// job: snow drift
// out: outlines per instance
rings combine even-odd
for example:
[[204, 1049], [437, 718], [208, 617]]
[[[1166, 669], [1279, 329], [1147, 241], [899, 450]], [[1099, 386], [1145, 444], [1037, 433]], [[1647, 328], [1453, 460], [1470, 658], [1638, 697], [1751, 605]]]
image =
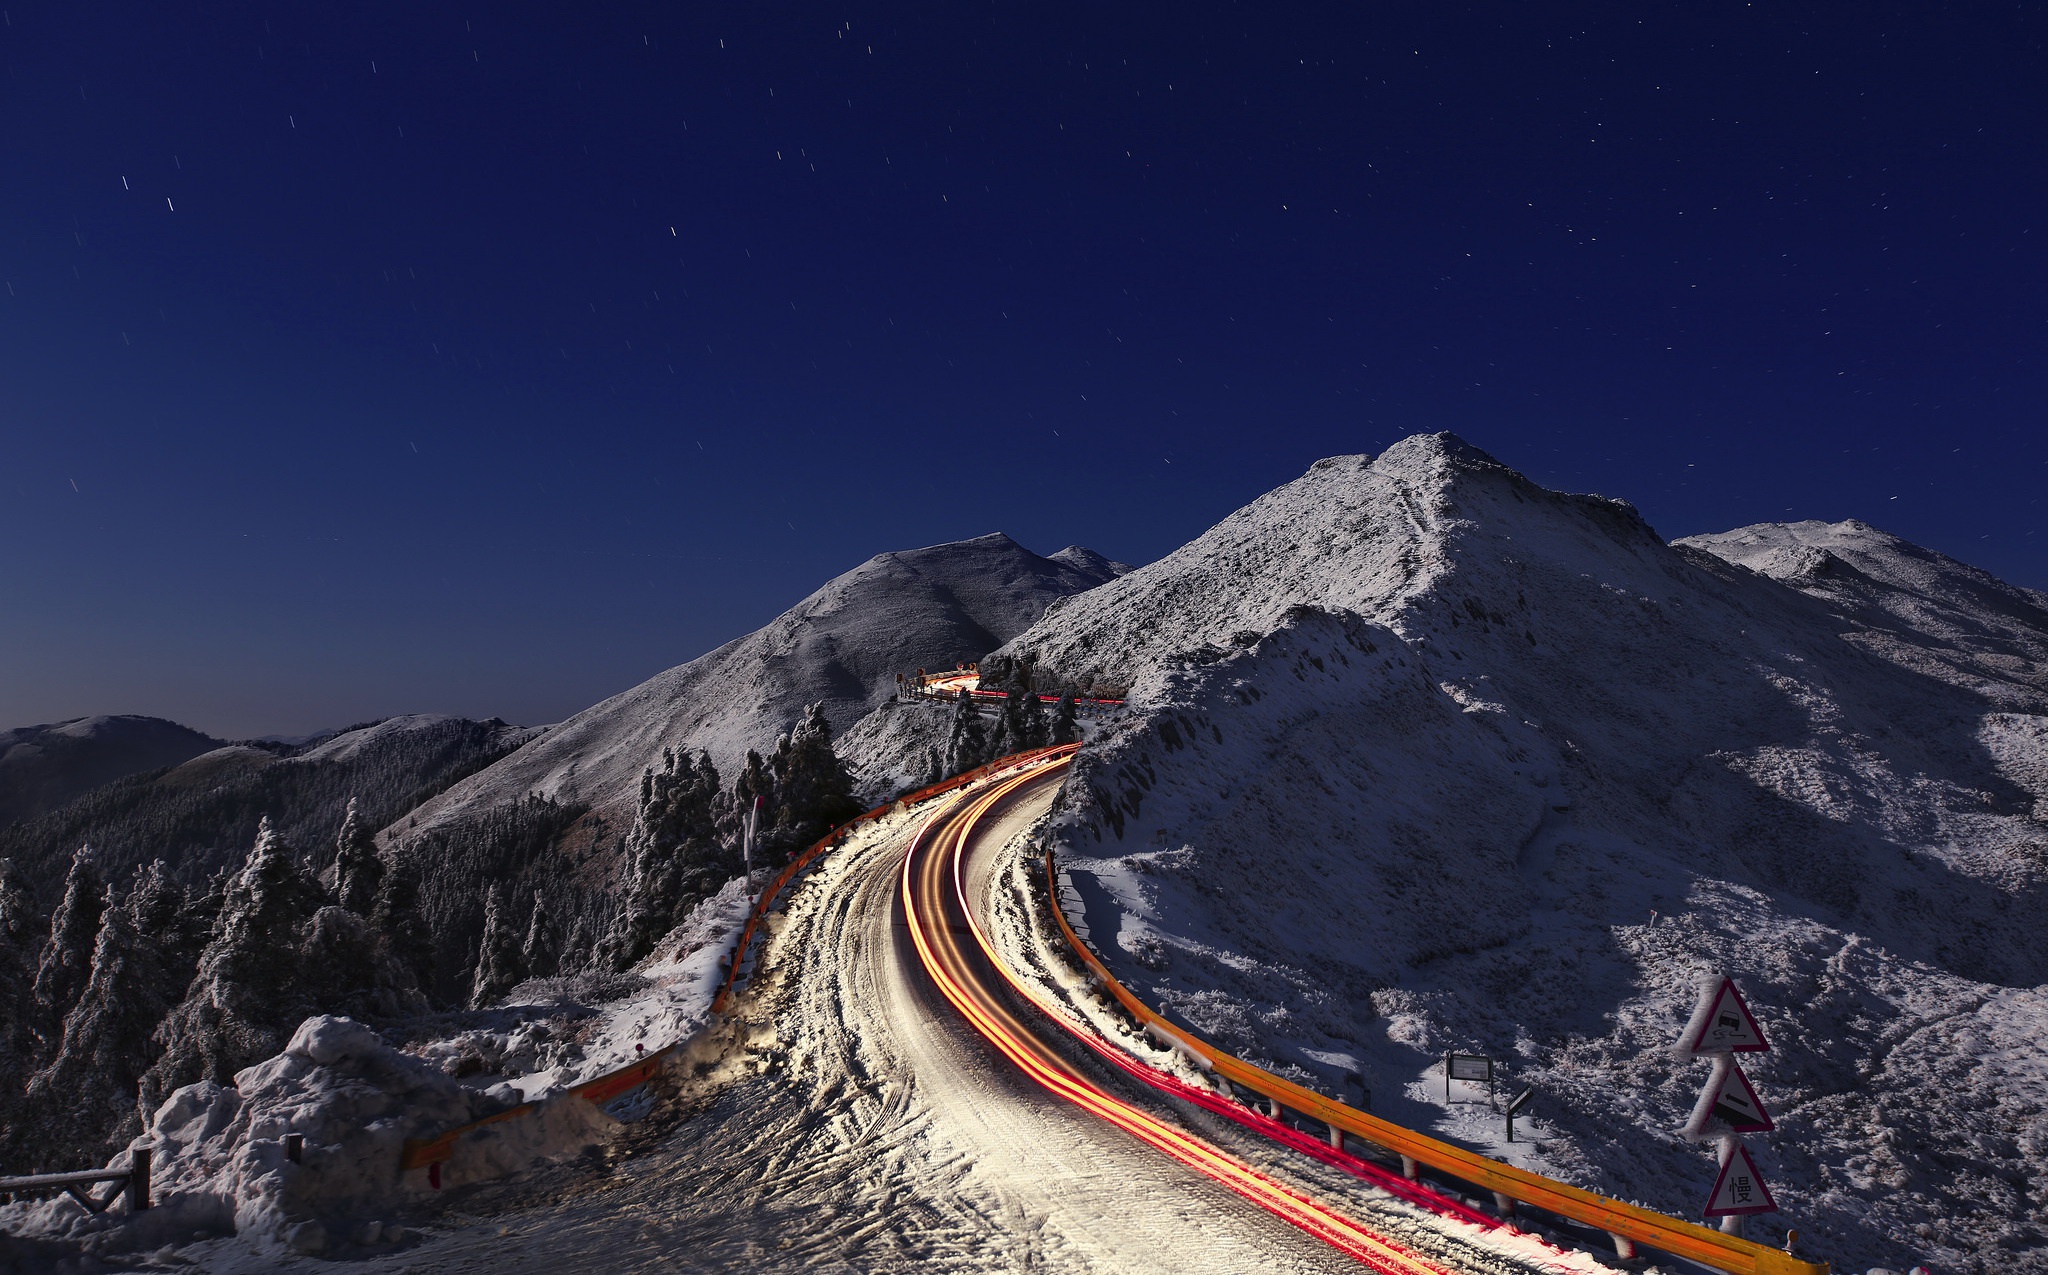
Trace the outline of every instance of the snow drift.
[[[1609, 1193], [1694, 1217], [1713, 1176], [1706, 1154], [1675, 1137], [1707, 1072], [1670, 1055], [1702, 970], [1735, 974], [1777, 1046], [1747, 1066], [1780, 1130], [1751, 1143], [1785, 1210], [1752, 1233], [1794, 1226], [1841, 1270], [1924, 1261], [2005, 1271], [2048, 1271], [2031, 1165], [2048, 1145], [2048, 935], [2041, 926], [2048, 876], [2048, 600], [1856, 523], [1752, 529], [1667, 546], [1625, 502], [1549, 492], [1450, 435], [1406, 439], [1382, 456], [1327, 459], [1161, 561], [1058, 604], [984, 666], [1051, 685], [1128, 690], [1131, 710], [1092, 743], [1068, 781], [1056, 833], [1089, 930], [1121, 978], [1218, 1043], [1328, 1081], [1339, 1070], [1365, 1073], [1379, 1112]], [[1447, 1047], [1486, 1051], [1541, 1093], [1534, 1143], [1496, 1146], [1498, 1120], [1485, 1105], [1447, 1104], [1432, 1065]]]

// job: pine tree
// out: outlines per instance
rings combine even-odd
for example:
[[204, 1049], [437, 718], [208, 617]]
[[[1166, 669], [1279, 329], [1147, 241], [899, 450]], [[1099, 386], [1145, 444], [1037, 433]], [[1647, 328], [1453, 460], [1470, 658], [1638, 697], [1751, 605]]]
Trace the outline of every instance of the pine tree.
[[772, 825], [785, 857], [802, 849], [861, 812], [859, 804], [854, 798], [852, 780], [833, 748], [830, 725], [821, 702], [807, 706], [804, 719], [778, 749], [772, 766], [777, 783]]
[[563, 946], [557, 966], [557, 972], [562, 975], [571, 975], [583, 972], [591, 966], [593, 942], [591, 928], [586, 918], [578, 916], [570, 930], [569, 936]]
[[168, 880], [161, 859], [142, 871], [125, 900], [118, 900], [112, 885], [107, 890], [87, 988], [64, 1022], [60, 1048], [53, 1060], [30, 1081], [26, 1095], [38, 1126], [37, 1140], [67, 1163], [99, 1163], [140, 1130], [136, 1105], [137, 1082], [156, 1057], [152, 1035], [182, 988], [175, 956], [158, 937], [177, 941], [175, 921], [184, 900], [183, 892]]
[[236, 1070], [276, 1053], [311, 1006], [305, 993], [300, 948], [303, 935], [322, 900], [318, 886], [295, 853], [278, 838], [266, 816], [259, 825], [256, 842], [239, 873], [229, 883], [212, 934], [185, 995], [156, 1032], [164, 1052], [142, 1080], [143, 1110], [150, 1110], [174, 1089], [203, 1079], [228, 1084]]
[[493, 884], [488, 893], [475, 973], [469, 1002], [471, 1008], [481, 1008], [497, 1001], [524, 980], [525, 976], [518, 937], [511, 927], [501, 885]]
[[1076, 700], [1072, 691], [1062, 694], [1056, 706], [1049, 729], [1049, 742], [1054, 745], [1063, 745], [1075, 742], [1080, 738]]
[[948, 746], [947, 766], [950, 774], [957, 775], [973, 769], [988, 760], [986, 740], [977, 706], [969, 693], [963, 689], [958, 695]]
[[433, 988], [434, 941], [431, 928], [421, 910], [419, 870], [414, 855], [402, 849], [396, 852], [383, 874], [371, 913], [371, 927], [381, 954], [409, 973], [421, 989]]
[[23, 1080], [30, 1074], [32, 1045], [29, 1024], [32, 1003], [29, 992], [41, 921], [31, 890], [9, 859], [0, 859], [0, 1171], [17, 1168], [22, 1151], [17, 1144], [25, 1131], [20, 1116]]
[[[663, 750], [661, 771], [644, 771], [640, 807], [626, 842], [629, 858], [629, 882], [625, 902], [603, 944], [602, 963], [623, 971], [639, 961], [703, 898], [712, 893], [739, 868], [738, 855], [719, 834], [719, 777], [708, 756]], [[736, 791], [750, 794], [774, 783], [772, 774], [756, 753], [749, 753]]]
[[746, 755], [740, 775], [735, 782], [730, 803], [733, 820], [743, 821], [746, 812], [752, 809], [756, 798], [763, 799], [765, 808], [772, 810], [776, 804], [776, 782], [773, 769], [756, 751], [750, 749]]
[[987, 759], [992, 760], [1019, 752], [1022, 747], [1014, 733], [1014, 713], [1009, 711], [999, 712], [989, 731], [984, 751]]
[[383, 862], [377, 852], [373, 831], [364, 825], [359, 817], [357, 800], [351, 796], [337, 841], [335, 891], [338, 904], [362, 917], [372, 916], [385, 870]]
[[1012, 701], [1015, 707], [1013, 732], [1019, 750], [1044, 748], [1050, 740], [1050, 726], [1041, 700], [1036, 691], [1020, 689], [1012, 692]]
[[84, 991], [90, 977], [92, 952], [103, 917], [105, 885], [93, 860], [90, 845], [82, 845], [73, 855], [62, 900], [51, 919], [49, 936], [41, 951], [32, 992], [31, 1029], [34, 1039], [33, 1053], [38, 1064], [47, 1062], [59, 1048], [63, 1022]]
[[522, 960], [529, 977], [540, 978], [554, 975], [560, 970], [560, 937], [541, 895], [536, 893], [522, 948]]

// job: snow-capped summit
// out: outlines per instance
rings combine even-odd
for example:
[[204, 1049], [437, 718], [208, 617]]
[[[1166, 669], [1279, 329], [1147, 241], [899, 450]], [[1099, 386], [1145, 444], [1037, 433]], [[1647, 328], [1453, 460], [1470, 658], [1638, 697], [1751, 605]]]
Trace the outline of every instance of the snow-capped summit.
[[1696, 547], [1789, 585], [1821, 601], [1852, 626], [1843, 636], [1889, 659], [1942, 680], [1976, 688], [1997, 700], [2011, 698], [2016, 705], [2035, 703], [2048, 682], [2048, 595], [2008, 584], [1980, 570], [1852, 519], [1831, 524], [1815, 521], [1753, 525], [1722, 533], [1687, 537], [1674, 543]]
[[[1175, 553], [1061, 604], [983, 664], [995, 675], [1128, 690], [1130, 706], [1077, 760], [1055, 834], [1096, 944], [1134, 987], [1221, 1044], [1317, 1074], [1366, 1073], [1378, 1112], [1679, 1215], [1692, 1211], [1712, 1180], [1711, 1161], [1675, 1140], [1700, 1082], [1669, 1054], [1704, 970], [1734, 973], [1778, 1049], [1746, 1064], [1783, 1131], [1755, 1149], [1792, 1224], [1844, 1269], [1979, 1260], [2010, 1271], [2023, 1205], [2003, 1195], [2046, 1138], [2048, 835], [2048, 627], [2037, 596], [1858, 524], [1757, 528], [1667, 545], [1626, 502], [1548, 491], [1452, 435], [1408, 438], [1378, 457], [1336, 456], [1238, 511]], [[1501, 1146], [1490, 1109], [1446, 1106], [1431, 1071], [1448, 1047], [1486, 1052], [1546, 1097], [1536, 1146]]]
[[958, 542], [878, 555], [824, 585], [767, 625], [587, 709], [415, 811], [407, 823], [422, 830], [534, 792], [607, 810], [631, 808], [643, 768], [657, 761], [663, 747], [703, 749], [729, 778], [749, 748], [765, 751], [798, 720], [806, 704], [822, 700], [836, 731], [841, 731], [895, 693], [897, 673], [978, 658], [1035, 621], [1052, 601], [1111, 579], [1119, 566], [1085, 549], [1062, 550], [1063, 558], [1042, 558], [1000, 532]]

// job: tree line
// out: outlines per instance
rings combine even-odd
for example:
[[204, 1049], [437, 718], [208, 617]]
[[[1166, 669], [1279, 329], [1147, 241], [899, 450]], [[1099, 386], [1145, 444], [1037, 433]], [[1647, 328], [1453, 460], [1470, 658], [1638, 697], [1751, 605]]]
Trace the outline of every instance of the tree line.
[[[489, 1007], [527, 979], [630, 969], [698, 905], [740, 872], [745, 818], [759, 805], [757, 865], [775, 867], [860, 810], [819, 704], [765, 757], [751, 750], [728, 787], [705, 754], [667, 749], [643, 774], [634, 820], [616, 839], [581, 806], [531, 795], [457, 827], [432, 830], [381, 851], [357, 800], [348, 801], [331, 845], [318, 856], [302, 853], [264, 816], [241, 863], [183, 885], [161, 857], [129, 871], [82, 845], [70, 856], [57, 905], [44, 917], [26, 875], [0, 858], [0, 1171], [70, 1168], [99, 1163], [137, 1134], [144, 1116], [179, 1086], [207, 1080], [230, 1085], [234, 1073], [279, 1051], [305, 1016], [340, 1012], [375, 1024], [432, 1010]], [[578, 826], [595, 832], [581, 857], [558, 852], [566, 834]], [[587, 880], [593, 860], [623, 861], [624, 873]]]

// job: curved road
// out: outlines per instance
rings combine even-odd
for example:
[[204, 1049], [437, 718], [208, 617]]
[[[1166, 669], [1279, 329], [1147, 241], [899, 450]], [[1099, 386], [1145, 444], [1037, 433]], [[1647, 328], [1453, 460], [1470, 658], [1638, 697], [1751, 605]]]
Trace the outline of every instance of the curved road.
[[925, 969], [946, 999], [1016, 1068], [1048, 1090], [1198, 1174], [1226, 1187], [1250, 1204], [1288, 1222], [1384, 1275], [1445, 1275], [1445, 1269], [1299, 1191], [1288, 1188], [1233, 1155], [1115, 1095], [1097, 1083], [1085, 1061], [1068, 1057], [1070, 1046], [1049, 1014], [1015, 1008], [1017, 1000], [1036, 1000], [1030, 988], [1006, 971], [973, 906], [968, 886], [970, 863], [984, 864], [1001, 845], [982, 829], [997, 811], [1027, 795], [1054, 791], [1070, 757], [1066, 755], [993, 780], [982, 790], [957, 798], [913, 843], [903, 866], [903, 904], [911, 935]]
[[[1359, 1262], [1246, 1197], [1254, 1180], [1304, 1206], [1307, 1192], [1280, 1187], [1269, 1174], [1346, 1189], [1282, 1152], [1226, 1184], [1194, 1160], [1225, 1154], [1201, 1139], [1202, 1113], [1164, 1121], [1159, 1100], [1006, 994], [963, 902], [982, 908], [998, 877], [996, 855], [1050, 806], [1057, 767], [1015, 781], [1001, 776], [937, 804], [868, 824], [819, 864], [779, 917], [720, 1053], [707, 1049], [697, 1094], [677, 1098], [687, 1115], [669, 1130], [633, 1126], [638, 1143], [606, 1166], [567, 1165], [471, 1198], [418, 1246], [370, 1265], [409, 1272], [489, 1272], [778, 1270], [811, 1267], [879, 1273], [949, 1271], [1358, 1273]], [[1399, 1272], [1523, 1269], [1438, 1235], [1437, 1263], [1378, 1265]], [[947, 993], [960, 993], [1039, 1069], [1035, 1078], [969, 1024]], [[1092, 1090], [1088, 1108], [1047, 1087], [1048, 1076]], [[1118, 1128], [1109, 1111], [1118, 1106], [1141, 1117]], [[1209, 1118], [1206, 1136], [1228, 1138], [1233, 1129]], [[1145, 1134], [1179, 1146], [1175, 1156]]]

